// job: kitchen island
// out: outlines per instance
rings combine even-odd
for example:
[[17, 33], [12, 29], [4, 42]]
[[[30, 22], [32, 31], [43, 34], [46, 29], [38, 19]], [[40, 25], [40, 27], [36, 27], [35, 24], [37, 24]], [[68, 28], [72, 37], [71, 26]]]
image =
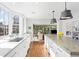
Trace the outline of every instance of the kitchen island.
[[[14, 38], [11, 40], [1, 40], [0, 43], [0, 57], [25, 57], [27, 54], [27, 52], [29, 48], [31, 40], [29, 39], [31, 39], [30, 35], [26, 35], [22, 37], [22, 39], [20, 36], [19, 39], [16, 37], [14, 40]], [[18, 40], [21, 38], [21, 40], [20, 41], [17, 41], [17, 38]]]
[[59, 37], [55, 34], [56, 35], [52, 34], [46, 34], [45, 37], [45, 48], [46, 46], [51, 56], [62, 57], [75, 57], [79, 56], [79, 40], [75, 40], [69, 37], [66, 37], [62, 36], [64, 37]]

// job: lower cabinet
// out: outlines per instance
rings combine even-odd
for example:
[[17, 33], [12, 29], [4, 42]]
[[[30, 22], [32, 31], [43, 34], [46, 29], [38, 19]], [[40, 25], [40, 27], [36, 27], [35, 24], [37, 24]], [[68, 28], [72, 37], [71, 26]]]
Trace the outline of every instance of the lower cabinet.
[[66, 52], [60, 47], [49, 38], [46, 36], [45, 37], [45, 46], [47, 47], [48, 51], [49, 52], [51, 57], [53, 56], [58, 57], [71, 57], [69, 56], [71, 55]]
[[26, 38], [25, 38], [23, 42], [22, 42], [15, 48], [9, 53], [8, 53], [6, 57], [25, 57], [27, 54], [28, 48], [29, 50], [30, 41], [30, 37]]
[[[23, 41], [21, 44], [18, 44], [20, 45], [16, 47], [16, 55], [15, 53], [14, 57], [24, 57], [26, 53], [26, 49], [25, 51], [26, 48], [23, 47], [26, 47], [22, 45], [25, 45]], [[25, 42], [26, 42], [26, 41], [25, 40]]]
[[16, 51], [14, 50], [12, 51], [9, 53], [8, 53], [6, 57], [13, 57], [16, 53]]

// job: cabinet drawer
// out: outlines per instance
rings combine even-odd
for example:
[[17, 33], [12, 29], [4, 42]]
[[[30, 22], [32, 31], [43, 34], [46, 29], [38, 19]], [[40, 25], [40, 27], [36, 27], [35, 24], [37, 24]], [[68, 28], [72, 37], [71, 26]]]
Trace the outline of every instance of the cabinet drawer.
[[25, 39], [20, 45], [21, 47], [26, 49], [29, 48], [29, 41], [28, 41]]
[[25, 57], [27, 53], [27, 51], [29, 47], [28, 42], [27, 43], [26, 38], [23, 42], [18, 45], [16, 50], [17, 54], [16, 52], [15, 57]]
[[24, 50], [22, 49], [24, 49], [21, 45], [21, 44], [17, 46], [16, 53], [14, 56], [15, 57], [21, 57], [21, 53], [22, 55]]
[[14, 50], [9, 53], [8, 54], [6, 57], [13, 57], [16, 53]]
[[61, 48], [57, 48], [57, 53], [58, 55], [56, 56], [63, 57], [69, 57], [70, 55], [62, 49]]

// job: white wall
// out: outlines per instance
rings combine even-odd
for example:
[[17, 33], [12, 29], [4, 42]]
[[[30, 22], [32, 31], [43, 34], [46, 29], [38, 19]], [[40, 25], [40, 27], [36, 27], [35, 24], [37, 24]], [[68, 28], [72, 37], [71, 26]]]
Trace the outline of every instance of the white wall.
[[[72, 26], [74, 26], [79, 27], [79, 18], [72, 18], [74, 19], [64, 20], [62, 21], [61, 19], [60, 28], [57, 28], [61, 31], [64, 32], [64, 35], [67, 36], [66, 33], [66, 31], [71, 31], [72, 33], [73, 29]], [[73, 22], [74, 22], [74, 23], [73, 24]]]
[[[17, 12], [24, 14], [26, 16], [26, 20], [27, 24], [26, 23], [27, 27], [27, 31], [31, 31], [32, 30], [28, 30], [28, 26], [32, 26], [34, 24], [49, 24], [50, 22], [51, 17], [52, 19], [52, 11], [55, 10], [55, 16], [58, 22], [58, 28], [59, 26], [58, 31], [62, 31], [65, 32], [65, 27], [64, 22], [66, 21], [61, 21], [59, 20], [61, 13], [64, 9], [64, 2], [37, 2], [39, 3], [33, 2], [4, 2], [1, 4], [3, 4], [9, 8], [9, 9], [14, 11]], [[67, 2], [67, 9], [70, 9], [73, 16], [73, 20], [79, 19], [79, 2]]]
[[[28, 33], [30, 31], [32, 34], [33, 26], [32, 28], [33, 24], [50, 24], [50, 19], [31, 19], [27, 18], [27, 31]], [[32, 29], [31, 30], [29, 29], [28, 28], [30, 25]]]

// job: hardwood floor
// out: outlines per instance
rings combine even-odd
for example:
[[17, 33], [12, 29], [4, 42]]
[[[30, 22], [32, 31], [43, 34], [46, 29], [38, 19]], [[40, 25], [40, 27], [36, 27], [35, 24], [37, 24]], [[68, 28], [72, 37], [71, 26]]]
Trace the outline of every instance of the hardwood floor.
[[27, 54], [26, 57], [49, 57], [49, 54], [46, 48], [44, 47], [44, 43], [40, 41], [38, 42], [39, 41], [34, 41], [32, 42], [31, 43], [31, 44]]

